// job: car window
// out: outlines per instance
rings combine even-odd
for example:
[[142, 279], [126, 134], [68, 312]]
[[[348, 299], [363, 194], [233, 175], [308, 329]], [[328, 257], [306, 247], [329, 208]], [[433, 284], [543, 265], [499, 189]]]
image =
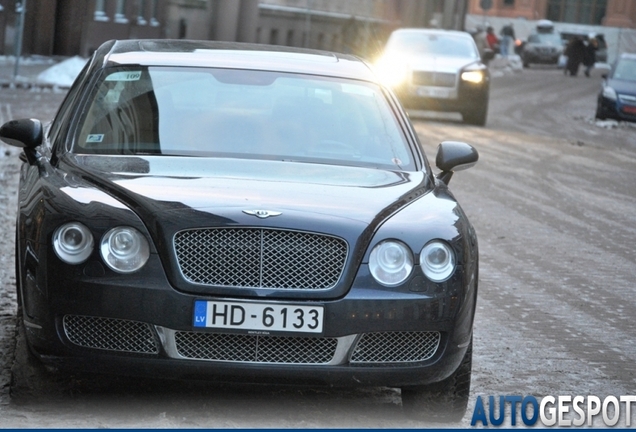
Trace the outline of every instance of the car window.
[[297, 74], [225, 69], [181, 68], [152, 68], [134, 69], [115, 68], [108, 71], [92, 96], [92, 101], [79, 127], [73, 152], [82, 153], [123, 154], [156, 154], [192, 156], [212, 156], [330, 162], [334, 163], [412, 169], [414, 161], [406, 138], [381, 88], [370, 83]]
[[472, 38], [449, 34], [435, 34], [411, 32], [406, 32], [402, 33], [394, 33], [387, 43], [387, 50], [393, 52], [398, 52], [406, 54], [426, 55], [450, 57], [464, 57], [479, 58], [479, 53]]
[[616, 66], [612, 77], [619, 80], [636, 81], [636, 59], [626, 59], [624, 58], [619, 60]]

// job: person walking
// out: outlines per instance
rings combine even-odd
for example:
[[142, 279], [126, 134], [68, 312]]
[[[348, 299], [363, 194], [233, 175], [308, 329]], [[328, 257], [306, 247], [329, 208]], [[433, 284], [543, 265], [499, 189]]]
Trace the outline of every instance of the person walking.
[[566, 71], [569, 72], [570, 76], [577, 76], [579, 68], [581, 64], [584, 60], [585, 55], [586, 47], [583, 41], [580, 37], [576, 37], [570, 41], [565, 50], [564, 53], [567, 57]]
[[486, 30], [486, 40], [488, 44], [490, 49], [491, 49], [495, 52], [499, 52], [499, 46], [500, 42], [498, 37], [496, 35], [492, 26], [488, 26]]
[[596, 62], [596, 52], [598, 48], [598, 41], [594, 38], [590, 38], [585, 48], [583, 60], [583, 64], [585, 68], [584, 72], [586, 77], [590, 77], [590, 73]]
[[515, 34], [514, 29], [512, 23], [508, 24], [501, 28], [500, 35], [501, 35], [500, 48], [500, 52], [503, 57], [507, 57], [509, 51], [510, 45], [515, 39]]

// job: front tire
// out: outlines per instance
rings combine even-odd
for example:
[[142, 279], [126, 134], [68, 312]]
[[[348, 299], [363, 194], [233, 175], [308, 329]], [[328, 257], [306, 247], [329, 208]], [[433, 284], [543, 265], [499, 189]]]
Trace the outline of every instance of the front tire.
[[419, 420], [437, 422], [458, 422], [464, 417], [469, 399], [472, 368], [472, 339], [459, 367], [451, 376], [440, 382], [424, 386], [405, 387], [401, 389], [403, 409], [413, 418]]

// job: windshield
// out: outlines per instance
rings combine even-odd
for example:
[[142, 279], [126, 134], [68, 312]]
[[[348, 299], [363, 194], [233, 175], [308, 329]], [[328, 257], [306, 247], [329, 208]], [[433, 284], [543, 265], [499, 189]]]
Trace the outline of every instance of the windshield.
[[221, 69], [151, 67], [134, 69], [113, 68], [108, 70], [95, 90], [77, 133], [73, 151], [82, 154], [142, 154], [213, 157], [228, 157], [304, 161], [402, 169], [413, 169], [413, 158], [403, 132], [382, 90], [374, 84], [359, 81], [273, 72]]
[[628, 59], [624, 58], [619, 60], [612, 76], [613, 79], [629, 81], [636, 81], [636, 59]]
[[412, 32], [405, 32], [403, 33], [394, 33], [391, 37], [387, 44], [387, 50], [400, 53], [407, 54], [451, 57], [460, 57], [479, 58], [479, 54], [472, 38], [449, 34], [435, 34]]
[[543, 34], [533, 34], [529, 36], [528, 42], [530, 43], [550, 45], [557, 46], [561, 46], [563, 43], [560, 35], [556, 33], [549, 33]]

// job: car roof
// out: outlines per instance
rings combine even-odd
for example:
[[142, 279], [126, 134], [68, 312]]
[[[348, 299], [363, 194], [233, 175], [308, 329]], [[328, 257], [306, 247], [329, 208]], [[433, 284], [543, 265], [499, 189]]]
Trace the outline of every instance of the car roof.
[[365, 62], [355, 56], [324, 51], [270, 45], [229, 42], [159, 39], [145, 39], [143, 40], [115, 40], [104, 43], [94, 54], [95, 67], [105, 67], [121, 65], [210, 67], [258, 70], [311, 74], [364, 80], [376, 82], [376, 76]]

